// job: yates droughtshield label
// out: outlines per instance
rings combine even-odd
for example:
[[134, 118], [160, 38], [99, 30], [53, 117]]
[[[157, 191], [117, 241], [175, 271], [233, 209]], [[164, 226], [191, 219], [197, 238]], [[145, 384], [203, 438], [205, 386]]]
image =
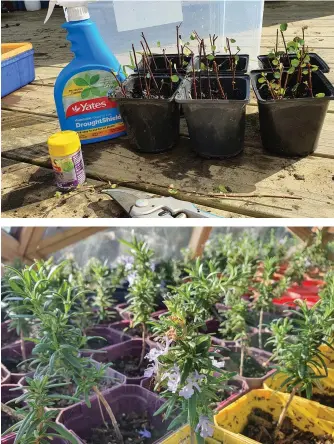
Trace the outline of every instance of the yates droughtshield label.
[[77, 131], [81, 140], [99, 138], [109, 136], [117, 136], [125, 133], [125, 126], [121, 118], [117, 104], [109, 98], [115, 85], [115, 80], [113, 76], [110, 72], [101, 70], [90, 70], [75, 75], [67, 82], [63, 91], [63, 105], [66, 117], [70, 122], [71, 127]]

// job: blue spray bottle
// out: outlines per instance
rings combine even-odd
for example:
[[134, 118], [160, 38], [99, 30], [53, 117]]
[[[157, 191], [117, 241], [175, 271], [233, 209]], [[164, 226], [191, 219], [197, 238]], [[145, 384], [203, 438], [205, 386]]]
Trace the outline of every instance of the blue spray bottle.
[[72, 43], [71, 48], [75, 58], [61, 71], [56, 81], [54, 89], [54, 96], [60, 125], [62, 130], [72, 130], [78, 133], [82, 144], [86, 144], [111, 139], [125, 134], [125, 127], [116, 103], [109, 98], [110, 94], [116, 83], [115, 74], [121, 82], [126, 79], [118, 61], [105, 44], [95, 24], [90, 18], [86, 1], [66, 0], [51, 0], [45, 22], [49, 19], [56, 4], [63, 6], [67, 22], [63, 26], [68, 32], [68, 40]]

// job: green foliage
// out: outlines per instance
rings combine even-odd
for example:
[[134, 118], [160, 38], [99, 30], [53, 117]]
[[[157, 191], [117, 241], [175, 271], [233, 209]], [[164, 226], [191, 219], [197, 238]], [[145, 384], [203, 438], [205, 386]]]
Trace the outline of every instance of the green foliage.
[[164, 413], [164, 419], [174, 416], [169, 428], [170, 430], [186, 423], [190, 425], [193, 435], [196, 434], [197, 442], [202, 443], [205, 438], [213, 435], [213, 415], [212, 404], [220, 400], [217, 393], [233, 375], [222, 370], [223, 362], [216, 360], [221, 358], [216, 349], [212, 348], [210, 336], [199, 334], [200, 324], [188, 321], [186, 310], [180, 311], [178, 294], [169, 298], [169, 314], [161, 317], [154, 325], [155, 330], [167, 341], [164, 350], [152, 350], [147, 357], [151, 362], [146, 374], [155, 375], [156, 389], [161, 388], [160, 395], [167, 400], [155, 414]]
[[31, 444], [51, 442], [55, 437], [61, 438], [71, 443], [76, 444], [77, 440], [66, 430], [53, 421], [59, 412], [53, 410], [45, 412], [45, 407], [52, 407], [55, 400], [66, 399], [70, 399], [74, 402], [79, 400], [76, 398], [64, 395], [50, 394], [51, 391], [58, 387], [66, 385], [57, 383], [55, 379], [50, 378], [47, 376], [32, 378], [27, 377], [26, 380], [27, 385], [23, 387], [24, 393], [15, 400], [16, 403], [22, 402], [26, 403], [25, 407], [19, 411], [26, 416], [2, 434], [6, 435], [10, 432], [16, 432], [15, 444]]
[[[304, 36], [306, 27], [302, 28], [303, 39], [297, 36], [292, 40], [286, 43], [284, 33], [288, 27], [287, 23], [282, 23], [279, 28], [284, 44], [284, 51], [278, 50], [278, 29], [275, 48], [268, 53], [268, 57], [272, 68], [272, 72], [262, 72], [257, 82], [261, 84], [260, 88], [265, 88], [272, 99], [279, 100], [286, 98], [313, 97], [320, 98], [325, 96], [324, 92], [314, 95], [313, 90], [312, 77], [312, 73], [318, 70], [318, 65], [311, 65], [308, 46], [306, 46]], [[283, 67], [288, 63], [288, 68]]]
[[131, 275], [128, 276], [129, 282], [129, 291], [126, 297], [128, 304], [128, 309], [134, 314], [133, 325], [135, 326], [141, 324], [146, 330], [146, 325], [150, 317], [151, 313], [155, 311], [158, 292], [160, 285], [157, 274], [154, 271], [156, 266], [152, 260], [154, 253], [155, 252], [148, 247], [147, 243], [139, 240], [134, 236], [131, 243], [121, 239], [121, 242], [128, 246], [133, 257], [133, 266]]
[[322, 354], [319, 349], [320, 345], [326, 342], [323, 326], [324, 321], [327, 325], [334, 322], [334, 310], [328, 313], [325, 319], [319, 312], [317, 304], [308, 309], [306, 302], [300, 300], [295, 302], [300, 309], [292, 311], [295, 318], [293, 323], [286, 320], [276, 321], [272, 326], [272, 330], [275, 337], [270, 340], [274, 347], [274, 352], [275, 360], [279, 372], [283, 373], [286, 377], [282, 383], [281, 387], [287, 385], [288, 392], [294, 390], [298, 393], [304, 392], [309, 400], [312, 396], [313, 386], [321, 387], [320, 380], [328, 375], [327, 368]]
[[88, 264], [88, 273], [90, 277], [90, 288], [95, 292], [92, 303], [95, 312], [93, 316], [94, 320], [94, 323], [107, 323], [115, 317], [115, 311], [111, 310], [116, 302], [113, 297], [113, 293], [115, 292], [116, 286], [112, 284], [111, 273], [106, 261], [103, 263], [99, 260], [93, 257]]

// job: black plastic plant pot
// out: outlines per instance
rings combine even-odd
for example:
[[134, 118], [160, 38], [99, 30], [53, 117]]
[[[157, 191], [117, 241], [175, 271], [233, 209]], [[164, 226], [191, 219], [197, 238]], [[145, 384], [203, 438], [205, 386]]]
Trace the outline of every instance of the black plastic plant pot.
[[[318, 66], [320, 71], [324, 73], [329, 73], [330, 69], [328, 65], [318, 54], [314, 53], [309, 53], [310, 59], [310, 64], [312, 65], [316, 65]], [[262, 69], [270, 69], [275, 68], [272, 64], [270, 58], [266, 55], [260, 55], [256, 58], [258, 58], [259, 64], [259, 68]], [[296, 55], [291, 53], [290, 55], [289, 53], [289, 58], [287, 59], [286, 55], [282, 55], [280, 58], [280, 62], [282, 63], [284, 67], [289, 67], [290, 65], [289, 61], [296, 57]]]
[[[121, 115], [126, 127], [130, 143], [137, 151], [148, 153], [160, 153], [172, 149], [177, 143], [179, 139], [180, 115], [179, 106], [174, 99], [178, 84], [171, 81], [170, 77], [165, 75], [158, 76], [154, 76], [161, 91], [160, 99], [155, 91], [151, 98], [142, 98], [139, 79], [138, 75], [133, 75], [128, 78], [124, 85], [127, 97], [121, 96], [118, 89], [116, 93], [117, 98], [112, 99], [118, 103]], [[143, 87], [144, 85], [144, 77], [141, 77]], [[151, 86], [153, 92], [153, 80]], [[172, 82], [172, 93], [171, 90], [171, 84]]]
[[[322, 98], [311, 97], [297, 98], [286, 98], [279, 100], [273, 100], [265, 89], [259, 89], [258, 79], [261, 75], [261, 71], [256, 70], [251, 72], [252, 85], [258, 101], [259, 110], [260, 130], [263, 147], [268, 151], [272, 153], [287, 157], [303, 157], [312, 154], [316, 149], [325, 117], [329, 105], [329, 101], [334, 99], [334, 88], [322, 72], [317, 71], [312, 73], [313, 94], [322, 93], [326, 95]], [[267, 76], [268, 80], [272, 79], [272, 73], [268, 72]]]
[[[213, 62], [215, 61], [217, 65], [218, 71], [221, 74], [227, 74], [231, 73], [230, 59], [229, 55], [215, 55], [214, 59], [208, 60], [209, 68], [212, 72], [213, 66]], [[249, 55], [245, 54], [239, 55], [238, 53], [239, 59], [236, 66], [236, 72], [239, 74], [247, 72], [249, 63]], [[200, 57], [196, 56], [194, 60], [194, 65], [196, 71], [200, 69]], [[202, 56], [201, 61], [206, 66], [207, 60]], [[205, 72], [206, 70], [201, 71]]]
[[[185, 74], [192, 66], [192, 56], [184, 56], [180, 62], [178, 54], [166, 54], [166, 59], [164, 55], [158, 54], [152, 54], [152, 58], [150, 55], [149, 58], [150, 68], [153, 74], [170, 74], [170, 68], [168, 63], [171, 62], [172, 64], [172, 73]], [[139, 72], [144, 72], [145, 63], [142, 58], [138, 65]], [[147, 68], [145, 71], [147, 72]]]
[[[233, 157], [242, 152], [244, 147], [245, 125], [246, 105], [249, 101], [250, 91], [250, 81], [248, 75], [236, 76], [235, 81], [235, 90], [232, 89], [232, 76], [220, 75], [219, 78], [221, 84], [228, 99], [226, 100], [219, 97], [218, 90], [218, 82], [214, 77], [210, 76], [210, 78], [202, 76], [200, 81], [202, 94], [203, 99], [190, 99], [193, 79], [189, 78], [185, 79], [181, 84], [175, 97], [176, 102], [182, 105], [185, 117], [188, 127], [191, 144], [196, 153], [205, 158], [228, 158]], [[216, 92], [213, 99], [208, 98], [208, 80], [210, 82], [212, 93]], [[197, 86], [197, 90], [199, 93], [199, 78], [196, 76]]]

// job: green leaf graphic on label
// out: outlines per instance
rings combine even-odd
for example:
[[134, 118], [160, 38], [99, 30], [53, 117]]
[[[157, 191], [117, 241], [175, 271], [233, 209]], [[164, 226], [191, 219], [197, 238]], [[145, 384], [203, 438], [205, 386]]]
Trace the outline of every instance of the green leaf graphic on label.
[[73, 162], [71, 161], [66, 161], [68, 162], [64, 162], [63, 161], [62, 168], [64, 172], [69, 172], [73, 170], [74, 166]]
[[73, 79], [73, 80], [75, 84], [75, 85], [80, 86], [88, 86], [88, 84], [85, 79], [78, 77], [80, 78], [77, 78]]
[[100, 89], [96, 87], [91, 87], [90, 90], [92, 95], [98, 97], [100, 97], [102, 95]]
[[85, 99], [86, 98], [90, 95], [91, 89], [92, 88], [88, 88], [84, 89], [81, 93], [81, 98]]
[[97, 75], [93, 75], [90, 80], [90, 85], [95, 85], [93, 84], [97, 83], [100, 78], [100, 75], [96, 74]]

